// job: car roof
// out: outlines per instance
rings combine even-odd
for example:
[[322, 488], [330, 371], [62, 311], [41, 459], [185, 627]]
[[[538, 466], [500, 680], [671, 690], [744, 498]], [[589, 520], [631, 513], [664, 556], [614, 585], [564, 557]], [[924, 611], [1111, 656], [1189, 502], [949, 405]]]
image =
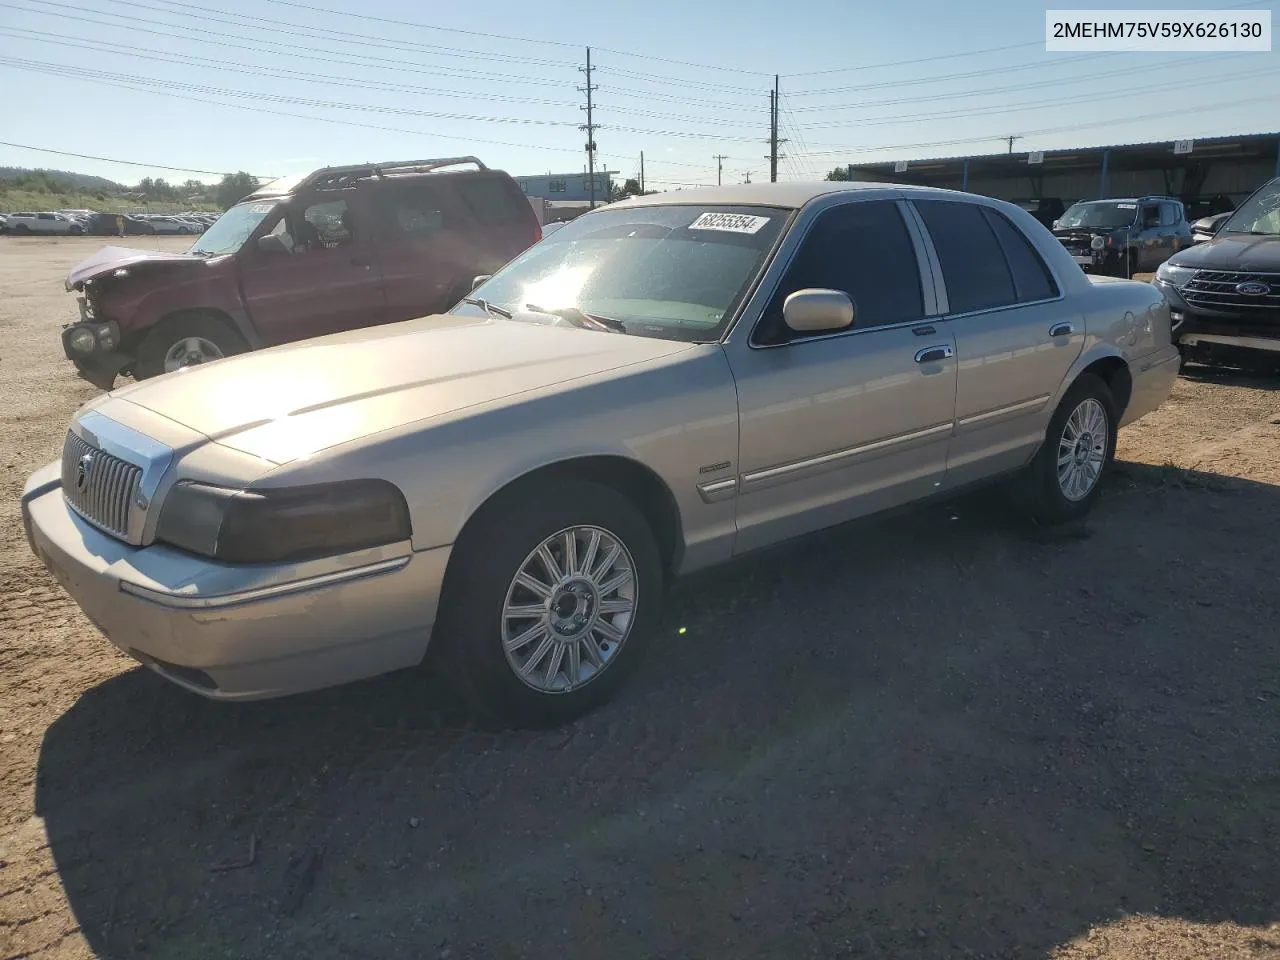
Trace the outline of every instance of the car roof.
[[1136, 197], [1119, 197], [1099, 198], [1091, 200], [1086, 200], [1076, 201], [1079, 203], [1132, 203], [1156, 201], [1161, 201], [1178, 203], [1182, 202], [1174, 197], [1163, 195], [1148, 195]]
[[887, 192], [910, 197], [949, 199], [979, 196], [958, 191], [896, 183], [863, 181], [823, 181], [811, 182], [789, 181], [781, 182], [698, 188], [645, 195], [609, 204], [608, 208], [679, 204], [761, 206], [797, 209], [818, 198], [840, 193]]

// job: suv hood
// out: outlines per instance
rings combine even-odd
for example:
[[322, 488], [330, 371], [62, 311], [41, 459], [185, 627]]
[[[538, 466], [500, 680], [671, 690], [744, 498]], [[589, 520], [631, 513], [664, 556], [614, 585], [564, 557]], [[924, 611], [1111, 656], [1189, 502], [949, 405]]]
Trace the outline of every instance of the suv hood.
[[151, 379], [111, 393], [112, 401], [128, 401], [190, 428], [223, 445], [280, 464], [368, 435], [625, 367], [704, 348], [689, 343], [515, 321], [443, 315], [342, 333], [246, 354]]
[[104, 274], [143, 263], [207, 262], [207, 258], [200, 257], [192, 254], [145, 250], [114, 246], [107, 246], [73, 268], [66, 277], [65, 290], [81, 289], [86, 282]]
[[1280, 273], [1280, 236], [1270, 235], [1227, 234], [1218, 236], [1183, 250], [1170, 259], [1170, 265], [1198, 269], [1214, 269], [1253, 272]]

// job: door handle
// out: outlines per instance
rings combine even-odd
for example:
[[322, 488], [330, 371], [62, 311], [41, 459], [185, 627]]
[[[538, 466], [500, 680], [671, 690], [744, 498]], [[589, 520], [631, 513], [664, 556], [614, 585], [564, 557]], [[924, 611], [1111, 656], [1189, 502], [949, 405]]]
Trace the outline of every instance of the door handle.
[[1050, 337], [1070, 336], [1073, 332], [1073, 327], [1070, 323], [1062, 322], [1054, 325], [1050, 328], [1049, 333]]
[[922, 364], [936, 362], [953, 357], [953, 350], [951, 346], [944, 344], [923, 348], [915, 353], [915, 362]]

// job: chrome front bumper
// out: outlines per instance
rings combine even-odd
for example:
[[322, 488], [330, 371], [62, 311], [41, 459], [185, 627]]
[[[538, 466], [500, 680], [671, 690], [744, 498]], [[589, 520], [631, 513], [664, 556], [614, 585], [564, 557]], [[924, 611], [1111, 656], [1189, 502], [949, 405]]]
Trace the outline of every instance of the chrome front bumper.
[[407, 548], [379, 548], [328, 560], [299, 564], [246, 566], [217, 563], [161, 545], [138, 547], [121, 542], [87, 523], [69, 508], [61, 491], [59, 464], [54, 463], [33, 475], [21, 500], [23, 520], [32, 549], [102, 633], [118, 648], [187, 690], [215, 699], [244, 700], [270, 698], [335, 685], [415, 665], [423, 658], [437, 609], [449, 547], [413, 552]]

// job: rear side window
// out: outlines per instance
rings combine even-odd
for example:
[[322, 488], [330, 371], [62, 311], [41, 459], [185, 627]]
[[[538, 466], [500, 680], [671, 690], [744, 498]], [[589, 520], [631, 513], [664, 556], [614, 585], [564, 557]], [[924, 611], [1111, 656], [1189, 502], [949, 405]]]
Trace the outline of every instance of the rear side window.
[[1175, 225], [1180, 222], [1180, 218], [1178, 208], [1173, 203], [1162, 203], [1160, 210], [1160, 224], [1163, 226], [1170, 226]]
[[458, 195], [463, 205], [481, 225], [487, 226], [520, 224], [528, 222], [532, 212], [529, 202], [522, 194], [510, 189], [505, 182], [492, 178], [468, 178], [457, 181]]
[[426, 183], [415, 183], [382, 198], [382, 204], [393, 233], [409, 236], [420, 237], [430, 236], [444, 229], [446, 225], [446, 216], [438, 191]]
[[1002, 247], [978, 205], [952, 201], [916, 200], [915, 204], [930, 234], [941, 266], [951, 313], [963, 313], [1009, 305], [1017, 301], [1012, 275]]
[[983, 208], [983, 214], [994, 232], [1005, 255], [1011, 272], [1017, 298], [1021, 303], [1049, 299], [1056, 296], [1058, 292], [1056, 285], [1046, 265], [1034, 247], [1022, 232], [998, 212], [989, 208]]

